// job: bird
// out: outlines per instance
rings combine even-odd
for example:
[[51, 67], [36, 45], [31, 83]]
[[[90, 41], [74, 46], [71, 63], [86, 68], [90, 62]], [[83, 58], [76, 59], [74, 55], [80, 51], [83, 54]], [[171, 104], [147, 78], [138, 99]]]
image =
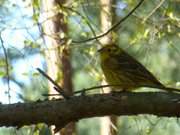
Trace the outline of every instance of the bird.
[[100, 64], [106, 80], [108, 84], [112, 87], [114, 91], [132, 91], [138, 88], [144, 87], [155, 88], [163, 90], [170, 92], [180, 92], [180, 90], [179, 89], [167, 87], [160, 82], [146, 67], [133, 57], [117, 45], [112, 43], [104, 46], [100, 49], [98, 51], [100, 54]]

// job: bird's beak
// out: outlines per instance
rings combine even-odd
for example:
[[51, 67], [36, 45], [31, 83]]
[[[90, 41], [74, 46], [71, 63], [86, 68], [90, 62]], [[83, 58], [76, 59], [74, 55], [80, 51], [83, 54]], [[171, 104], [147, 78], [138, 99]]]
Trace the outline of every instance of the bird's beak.
[[100, 52], [104, 49], [102, 48], [101, 48], [97, 51]]

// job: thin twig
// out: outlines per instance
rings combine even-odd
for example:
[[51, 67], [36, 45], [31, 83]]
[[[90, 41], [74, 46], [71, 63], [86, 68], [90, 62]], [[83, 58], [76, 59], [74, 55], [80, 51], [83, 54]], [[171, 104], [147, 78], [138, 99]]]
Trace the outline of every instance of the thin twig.
[[[166, 92], [180, 93], [180, 89], [173, 88], [162, 86], [157, 87], [157, 86], [144, 85], [140, 85], [139, 88], [144, 87], [149, 88], [153, 88], [163, 90]], [[75, 91], [73, 94], [85, 93], [85, 92], [97, 89], [109, 87], [117, 87], [122, 85], [101, 85], [99, 86], [94, 86], [89, 88], [85, 88], [80, 90]], [[43, 96], [58, 96], [58, 94], [43, 94]], [[121, 91], [125, 91], [122, 89], [118, 90]]]
[[145, 23], [148, 18], [154, 14], [155, 11], [156, 13], [156, 10], [160, 8], [160, 7], [164, 2], [166, 0], [161, 0], [159, 4], [146, 16], [143, 20], [143, 23]]
[[89, 91], [96, 89], [104, 88], [109, 87], [115, 86], [113, 85], [101, 85], [99, 86], [95, 86], [88, 88], [75, 91], [74, 94], [76, 94]]
[[[85, 92], [97, 89], [109, 87], [115, 86], [119, 86], [117, 85], [102, 85], [98, 86], [94, 86], [89, 88], [85, 88], [80, 90], [75, 91], [73, 94], [85, 93]], [[43, 96], [58, 96], [58, 94], [43, 94]]]
[[6, 68], [7, 82], [8, 91], [7, 92], [8, 96], [8, 100], [10, 104], [11, 102], [10, 97], [11, 99], [10, 90], [10, 81], [9, 68], [8, 55], [6, 49], [4, 45], [4, 42], [2, 38], [1, 31], [0, 34], [0, 39], [4, 54], [5, 58]]
[[[94, 36], [95, 38], [97, 36], [95, 31], [92, 26], [89, 22], [89, 20], [88, 22], [86, 18], [88, 18], [82, 15], [81, 14], [81, 13], [77, 11], [72, 8], [61, 5], [60, 6], [60, 7], [75, 13], [81, 17], [86, 23], [90, 29], [92, 33]], [[100, 43], [98, 39], [95, 40], [99, 43]]]
[[104, 33], [95, 37], [94, 37], [87, 39], [79, 41], [72, 40], [73, 43], [82, 43], [91, 41], [96, 39], [97, 40], [99, 38], [103, 37], [109, 33], [116, 28], [123, 22], [131, 15], [133, 14], [138, 7], [142, 4], [144, 0], [141, 0], [127, 15], [115, 24], [108, 30]]
[[[52, 83], [56, 86], [53, 88], [59, 93], [66, 99], [70, 99], [68, 98], [70, 97], [65, 94], [63, 89], [50, 77], [43, 71], [39, 68], [36, 69], [40, 72], [38, 73], [40, 73], [45, 77]], [[57, 95], [59, 95], [58, 93]]]

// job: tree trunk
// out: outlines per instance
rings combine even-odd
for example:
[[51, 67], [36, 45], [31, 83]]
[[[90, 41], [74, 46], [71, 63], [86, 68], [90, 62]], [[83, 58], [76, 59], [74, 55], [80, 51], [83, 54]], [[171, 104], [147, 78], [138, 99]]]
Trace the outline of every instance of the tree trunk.
[[[112, 7], [113, 1], [114, 0], [100, 0], [101, 6], [102, 7], [101, 10], [101, 28], [102, 32], [106, 32], [112, 25], [113, 18], [115, 13], [113, 11], [111, 5]], [[103, 135], [116, 135], [117, 133], [116, 127], [117, 123], [117, 117], [115, 116], [111, 116], [109, 117], [105, 117], [101, 118], [101, 127], [100, 134]], [[109, 33], [109, 34], [101, 39], [101, 43], [103, 44], [107, 44], [113, 42], [112, 39], [113, 41], [112, 37], [112, 33]], [[110, 91], [109, 87], [107, 90], [107, 87], [104, 91], [105, 93], [109, 93]]]
[[[62, 86], [66, 94], [71, 95], [72, 95], [73, 88], [72, 83], [72, 72], [70, 56], [70, 52], [68, 49], [67, 45], [67, 41], [64, 37], [66, 36], [68, 32], [67, 25], [64, 20], [65, 16], [62, 12], [58, 11], [58, 4], [63, 4], [66, 2], [63, 0], [59, 1], [55, 0], [50, 0], [52, 1], [47, 0], [43, 0], [43, 7], [44, 9], [42, 14], [44, 14], [46, 20], [43, 26], [44, 26], [43, 32], [46, 45], [47, 46], [45, 55], [46, 55], [47, 68], [48, 72], [47, 70], [48, 75]], [[61, 135], [72, 135], [75, 131], [75, 125], [74, 123], [70, 123], [62, 130], [60, 132]], [[54, 87], [50, 82], [49, 84], [49, 92], [50, 94], [55, 93]], [[60, 35], [64, 35], [62, 37], [62, 39]]]

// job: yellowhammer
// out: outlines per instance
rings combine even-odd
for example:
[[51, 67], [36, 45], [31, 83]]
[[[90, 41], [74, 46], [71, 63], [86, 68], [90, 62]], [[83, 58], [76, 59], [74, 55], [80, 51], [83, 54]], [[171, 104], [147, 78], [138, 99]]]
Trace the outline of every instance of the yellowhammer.
[[144, 66], [131, 56], [123, 50], [116, 45], [112, 44], [105, 46], [99, 50], [100, 55], [101, 65], [103, 71], [107, 82], [108, 82], [109, 85], [112, 85], [115, 90], [122, 91], [120, 90], [126, 91], [130, 91], [140, 87], [146, 87], [162, 89], [168, 91], [179, 91], [180, 93], [180, 90], [173, 88], [169, 88], [164, 86], [161, 82], [156, 79], [152, 73], [147, 70]]

